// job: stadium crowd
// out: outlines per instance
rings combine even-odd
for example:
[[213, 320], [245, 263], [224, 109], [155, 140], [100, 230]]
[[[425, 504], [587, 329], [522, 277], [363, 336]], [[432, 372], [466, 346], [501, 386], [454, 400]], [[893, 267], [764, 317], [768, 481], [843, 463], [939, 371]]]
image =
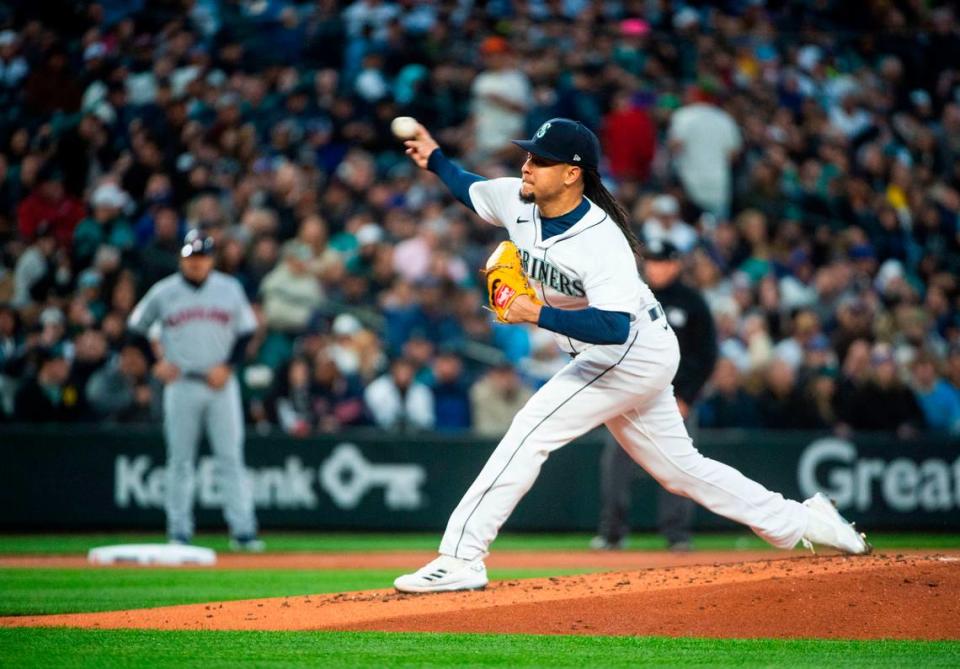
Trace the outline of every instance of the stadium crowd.
[[186, 230], [201, 226], [217, 239], [218, 268], [240, 279], [261, 322], [240, 372], [248, 421], [303, 436], [358, 425], [500, 434], [534, 389], [567, 361], [546, 331], [491, 323], [478, 271], [500, 234], [454, 201], [434, 176], [414, 169], [389, 131], [389, 120], [401, 114], [417, 117], [466, 168], [488, 176], [515, 175], [524, 156], [509, 141], [530, 135], [552, 116], [575, 117], [599, 133], [606, 157], [603, 173], [646, 240], [665, 238], [684, 253], [687, 279], [703, 292], [717, 322], [721, 356], [699, 412], [703, 427], [895, 431], [905, 438], [925, 428], [960, 433], [960, 24], [947, 3], [738, 0], [716, 3], [647, 0], [491, 2], [220, 0], [6, 3], [0, 19], [0, 421], [150, 421], [158, 419], [160, 386], [150, 373], [151, 353], [126, 336], [126, 318], [150, 285], [177, 269], [180, 243]]

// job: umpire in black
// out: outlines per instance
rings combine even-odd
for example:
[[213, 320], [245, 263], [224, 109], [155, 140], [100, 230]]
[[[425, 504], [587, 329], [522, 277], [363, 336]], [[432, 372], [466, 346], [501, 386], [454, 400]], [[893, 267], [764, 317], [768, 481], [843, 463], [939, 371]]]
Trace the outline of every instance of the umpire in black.
[[[683, 254], [670, 241], [655, 239], [648, 242], [643, 252], [645, 280], [662, 305], [668, 321], [678, 336], [681, 357], [678, 370], [673, 382], [679, 408], [691, 437], [696, 441], [696, 418], [695, 403], [700, 392], [713, 370], [718, 354], [715, 326], [710, 312], [701, 294], [680, 280], [684, 262]], [[609, 436], [601, 457], [601, 498], [602, 505], [598, 535], [591, 541], [591, 547], [598, 549], [620, 549], [629, 531], [630, 486], [638, 470], [630, 456]], [[691, 530], [695, 503], [687, 498], [674, 495], [658, 486], [658, 529], [665, 537], [671, 550], [682, 551], [691, 549]]]

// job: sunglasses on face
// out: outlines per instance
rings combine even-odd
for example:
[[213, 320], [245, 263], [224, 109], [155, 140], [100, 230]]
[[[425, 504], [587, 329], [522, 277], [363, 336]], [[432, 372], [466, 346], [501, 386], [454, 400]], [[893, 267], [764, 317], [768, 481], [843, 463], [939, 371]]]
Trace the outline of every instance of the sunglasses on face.
[[527, 155], [527, 160], [533, 165], [537, 167], [550, 167], [555, 166], [562, 163], [554, 161], [529, 153]]

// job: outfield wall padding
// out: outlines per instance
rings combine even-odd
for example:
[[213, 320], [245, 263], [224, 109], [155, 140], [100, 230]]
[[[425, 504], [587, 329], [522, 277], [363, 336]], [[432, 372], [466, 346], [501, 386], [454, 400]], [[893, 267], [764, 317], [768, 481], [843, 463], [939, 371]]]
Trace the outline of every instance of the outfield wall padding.
[[[245, 457], [262, 527], [343, 530], [441, 530], [448, 516], [495, 446], [495, 442], [467, 436], [420, 434], [397, 436], [371, 430], [303, 439], [278, 435], [248, 435]], [[786, 496], [801, 499], [820, 489], [835, 498], [845, 515], [871, 529], [960, 530], [960, 441], [944, 436], [924, 436], [907, 442], [883, 435], [856, 436], [846, 440], [823, 434], [731, 431], [701, 431], [698, 447], [704, 454], [727, 463]], [[0, 426], [4, 463], [0, 470], [0, 530], [84, 529], [163, 529], [164, 443], [159, 429], [31, 426]], [[507, 530], [594, 530], [599, 512], [599, 455], [607, 434], [600, 429], [551, 455], [538, 480], [506, 525]], [[223, 527], [215, 463], [206, 445], [201, 445], [195, 489], [198, 527]], [[655, 528], [655, 482], [638, 470], [633, 489], [632, 521], [637, 531]], [[730, 522], [698, 508], [696, 524], [699, 529], [733, 528]]]

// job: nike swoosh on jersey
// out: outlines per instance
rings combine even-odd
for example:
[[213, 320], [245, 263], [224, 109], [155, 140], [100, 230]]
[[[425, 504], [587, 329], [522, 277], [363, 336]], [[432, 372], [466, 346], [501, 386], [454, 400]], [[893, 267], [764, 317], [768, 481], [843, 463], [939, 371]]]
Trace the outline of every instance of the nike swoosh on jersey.
[[522, 219], [518, 216], [516, 220], [516, 222], [517, 224], [529, 222], [529, 219]]

